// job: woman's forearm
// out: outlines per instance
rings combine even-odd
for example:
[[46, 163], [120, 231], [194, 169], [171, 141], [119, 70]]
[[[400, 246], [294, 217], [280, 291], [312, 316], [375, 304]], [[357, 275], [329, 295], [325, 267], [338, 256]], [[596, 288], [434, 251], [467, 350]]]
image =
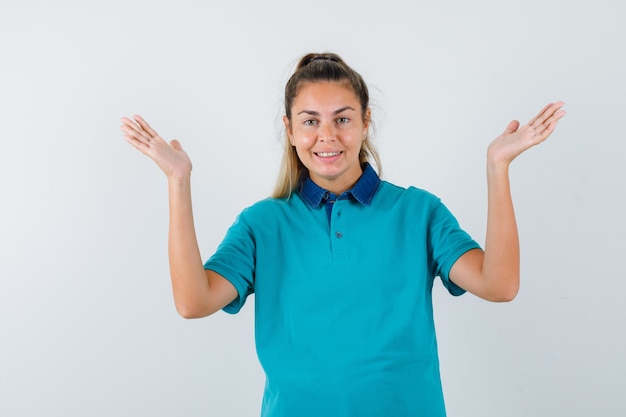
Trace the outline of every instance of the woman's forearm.
[[518, 232], [511, 195], [508, 171], [508, 163], [490, 163], [487, 168], [488, 196], [488, 205], [487, 226], [484, 256], [482, 267], [482, 275], [484, 282], [493, 298], [505, 301], [513, 299], [519, 290], [520, 276], [520, 256]]
[[168, 252], [173, 293], [177, 311], [184, 317], [195, 317], [202, 316], [209, 300], [209, 284], [202, 260], [197, 241], [193, 216], [190, 177], [180, 179], [168, 179], [169, 201], [170, 218], [169, 223]]

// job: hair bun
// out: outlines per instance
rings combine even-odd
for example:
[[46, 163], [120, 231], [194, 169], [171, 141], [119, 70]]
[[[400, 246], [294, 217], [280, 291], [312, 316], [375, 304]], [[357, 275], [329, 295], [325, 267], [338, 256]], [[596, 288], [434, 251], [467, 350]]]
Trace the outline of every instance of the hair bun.
[[312, 57], [305, 61], [303, 66], [305, 66], [311, 63], [312, 62], [320, 60], [327, 60], [332, 61], [337, 63], [340, 61], [335, 57], [329, 55], [321, 54], [320, 55], [316, 55]]

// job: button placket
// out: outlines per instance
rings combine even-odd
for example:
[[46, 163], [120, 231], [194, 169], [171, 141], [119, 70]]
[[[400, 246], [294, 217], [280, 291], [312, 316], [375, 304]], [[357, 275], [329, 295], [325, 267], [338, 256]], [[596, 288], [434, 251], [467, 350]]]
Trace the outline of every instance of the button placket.
[[331, 232], [334, 237], [335, 241], [344, 237], [344, 232], [342, 215], [343, 207], [346, 203], [346, 201], [339, 200], [335, 202], [333, 208], [333, 212], [331, 218]]

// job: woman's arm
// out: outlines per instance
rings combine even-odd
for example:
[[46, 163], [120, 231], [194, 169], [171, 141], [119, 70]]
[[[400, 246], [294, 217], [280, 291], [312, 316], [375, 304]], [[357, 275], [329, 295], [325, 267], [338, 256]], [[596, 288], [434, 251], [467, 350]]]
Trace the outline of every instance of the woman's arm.
[[511, 162], [524, 151], [546, 140], [554, 130], [558, 122], [566, 113], [562, 110], [563, 102], [557, 102], [546, 106], [540, 113], [521, 129], [518, 121], [511, 121], [505, 131], [490, 144], [487, 155], [488, 208], [487, 228], [484, 252], [478, 249], [469, 251], [460, 257], [450, 270], [450, 279], [462, 288], [484, 299], [491, 301], [509, 301], [515, 298], [519, 289], [520, 261], [518, 233], [510, 190], [509, 175], [509, 167]]
[[168, 252], [172, 285], [176, 308], [180, 315], [186, 318], [194, 318], [207, 316], [219, 310], [237, 297], [237, 291], [230, 282], [215, 272], [204, 269], [196, 237], [193, 217], [190, 180], [192, 165], [188, 156], [178, 141], [174, 140], [167, 144], [140, 116], [134, 116], [133, 120], [123, 117], [121, 129], [127, 141], [141, 152], [152, 159], [167, 176], [168, 182], [170, 219], [169, 224]]

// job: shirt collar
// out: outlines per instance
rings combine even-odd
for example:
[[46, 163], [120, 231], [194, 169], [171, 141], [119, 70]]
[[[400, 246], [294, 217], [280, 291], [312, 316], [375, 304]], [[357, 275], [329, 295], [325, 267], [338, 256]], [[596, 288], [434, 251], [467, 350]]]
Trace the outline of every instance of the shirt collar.
[[337, 199], [344, 197], [352, 196], [357, 201], [364, 205], [369, 206], [381, 180], [370, 164], [366, 162], [363, 166], [363, 173], [352, 189], [346, 191], [339, 196], [337, 196], [314, 183], [308, 176], [300, 182], [298, 189], [300, 196], [312, 207], [319, 207], [323, 200], [328, 199], [331, 195]]

